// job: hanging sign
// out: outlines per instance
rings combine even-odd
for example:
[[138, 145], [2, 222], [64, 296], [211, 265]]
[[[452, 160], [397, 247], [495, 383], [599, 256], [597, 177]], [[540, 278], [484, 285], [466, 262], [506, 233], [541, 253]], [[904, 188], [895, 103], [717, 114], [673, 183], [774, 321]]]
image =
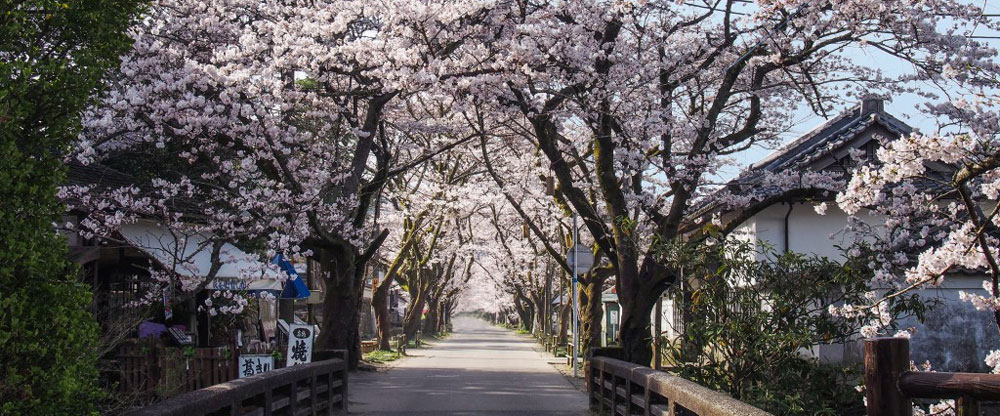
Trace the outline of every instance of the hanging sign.
[[163, 291], [162, 296], [163, 305], [164, 311], [164, 320], [170, 320], [173, 316], [171, 296], [172, 284], [167, 290]]
[[573, 282], [578, 281], [578, 276], [587, 273], [594, 265], [594, 257], [592, 253], [591, 248], [586, 246], [575, 245], [566, 252], [566, 260], [570, 267], [575, 269], [577, 275], [573, 277]]
[[274, 367], [274, 359], [272, 355], [268, 354], [245, 354], [240, 356], [239, 363], [240, 363], [239, 376], [241, 378], [247, 377], [271, 371]]
[[289, 367], [298, 364], [302, 364], [311, 362], [311, 354], [313, 345], [314, 329], [312, 325], [293, 324], [289, 326], [289, 338], [287, 352], [287, 366]]

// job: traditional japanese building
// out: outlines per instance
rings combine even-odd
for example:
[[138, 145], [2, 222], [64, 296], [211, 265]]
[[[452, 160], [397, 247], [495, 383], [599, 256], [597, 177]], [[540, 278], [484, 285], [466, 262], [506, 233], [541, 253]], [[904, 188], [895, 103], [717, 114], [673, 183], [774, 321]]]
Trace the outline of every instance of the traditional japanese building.
[[[83, 280], [91, 285], [94, 297], [93, 311], [106, 330], [125, 331], [120, 326], [133, 326], [131, 336], [139, 335], [137, 324], [147, 321], [180, 328], [185, 332], [197, 334], [198, 344], [205, 345], [231, 342], [227, 339], [212, 339], [211, 314], [197, 312], [200, 306], [215, 291], [279, 295], [283, 287], [276, 271], [261, 267], [258, 257], [245, 252], [231, 243], [223, 243], [217, 257], [213, 258], [209, 236], [197, 233], [183, 234], [159, 224], [154, 219], [144, 219], [124, 225], [110, 237], [86, 237], [80, 230], [80, 223], [90, 214], [70, 199], [69, 204], [75, 207], [66, 214], [60, 231], [66, 236], [71, 260], [81, 266]], [[67, 186], [87, 186], [93, 190], [118, 189], [137, 184], [129, 175], [99, 164], [84, 165], [73, 163], [69, 165]], [[182, 291], [175, 286], [161, 297], [149, 300], [149, 293], [160, 293], [163, 282], [154, 278], [154, 273], [194, 279], [209, 276], [214, 261], [220, 262], [213, 279], [182, 301], [177, 300]], [[271, 302], [261, 302], [257, 307], [258, 317], [247, 324], [241, 334], [247, 340], [266, 340], [275, 335], [275, 308]], [[260, 270], [259, 278], [247, 279], [247, 270]], [[177, 204], [191, 204], [191, 201], [177, 200]]]
[[[747, 171], [727, 184], [728, 191], [735, 193], [759, 191], [759, 180], [768, 173], [775, 174], [790, 170], [847, 174], [859, 162], [850, 155], [862, 155], [865, 160], [875, 158], [875, 152], [882, 144], [913, 132], [911, 127], [885, 110], [881, 100], [865, 100], [862, 104], [826, 122], [750, 167]], [[988, 371], [982, 360], [992, 347], [1000, 342], [991, 313], [978, 311], [970, 304], [959, 300], [959, 292], [982, 292], [983, 274], [972, 271], [962, 271], [950, 275], [940, 287], [918, 291], [920, 296], [937, 305], [927, 313], [923, 323], [911, 318], [899, 320], [898, 327], [915, 329], [911, 344], [911, 357], [918, 362], [930, 361], [936, 369], [946, 371]], [[753, 243], [767, 243], [778, 251], [811, 254], [836, 260], [843, 260], [843, 254], [839, 248], [848, 246], [860, 236], [845, 231], [849, 216], [836, 206], [834, 191], [802, 198], [777, 201], [742, 222], [730, 237]], [[817, 345], [805, 352], [825, 362], [859, 363], [863, 357], [860, 341], [846, 343]], [[661, 336], [670, 339], [683, 333], [683, 319], [676, 303], [679, 299], [674, 292], [663, 296], [660, 316]], [[698, 206], [688, 218], [691, 223], [703, 222], [716, 214], [724, 222], [741, 214], [738, 210], [727, 209], [711, 198], [708, 203]], [[605, 342], [613, 342], [616, 322], [617, 296], [611, 290], [603, 294]], [[870, 216], [867, 221], [876, 228], [884, 222], [882, 217]], [[822, 216], [814, 207], [823, 201], [829, 204]], [[654, 310], [652, 322], [657, 320]]]
[[[749, 192], [759, 185], [759, 179], [768, 173], [777, 174], [788, 171], [805, 172], [825, 172], [846, 175], [861, 161], [851, 158], [860, 155], [865, 160], [873, 159], [877, 148], [912, 132], [913, 128], [886, 111], [881, 100], [864, 100], [862, 104], [828, 121], [751, 166], [747, 171], [726, 186], [732, 193]], [[981, 292], [984, 276], [979, 273], [967, 271], [951, 274], [940, 287], [918, 291], [920, 297], [939, 303], [927, 313], [923, 324], [911, 318], [897, 322], [901, 328], [914, 327], [911, 358], [918, 362], [930, 361], [938, 370], [959, 371], [986, 371], [983, 360], [990, 348], [1000, 342], [991, 313], [976, 311], [971, 304], [959, 300], [959, 292]], [[732, 233], [731, 237], [753, 243], [767, 243], [779, 251], [811, 254], [837, 260], [844, 258], [840, 249], [865, 236], [847, 232], [848, 216], [834, 203], [835, 192], [776, 202], [747, 219]], [[863, 352], [859, 341], [845, 344], [827, 344], [814, 346], [809, 354], [829, 362], [861, 362]], [[723, 222], [741, 213], [736, 210], [727, 210], [711, 204], [703, 206], [689, 218], [721, 215]], [[877, 230], [884, 222], [884, 218], [860, 213], [859, 217]], [[814, 207], [823, 202], [829, 203], [821, 215]]]

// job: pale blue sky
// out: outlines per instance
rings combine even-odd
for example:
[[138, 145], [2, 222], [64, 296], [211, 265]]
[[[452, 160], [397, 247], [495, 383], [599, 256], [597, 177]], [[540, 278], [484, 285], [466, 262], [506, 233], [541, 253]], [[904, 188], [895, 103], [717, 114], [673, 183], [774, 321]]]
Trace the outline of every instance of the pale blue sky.
[[[934, 119], [921, 112], [918, 108], [927, 101], [913, 94], [892, 97], [885, 102], [886, 111], [919, 130], [926, 131], [934, 131], [937, 127]], [[901, 66], [897, 67], [887, 66], [887, 63], [898, 61], [873, 48], [852, 47], [843, 53], [855, 62], [882, 69], [887, 75], [895, 75], [910, 72], [913, 68]], [[783, 142], [787, 143], [805, 134], [825, 121], [823, 117], [814, 114], [806, 107], [802, 107], [793, 116], [794, 128], [782, 135]], [[756, 147], [740, 153], [735, 157], [741, 168], [730, 167], [719, 173], [720, 179], [726, 181], [738, 175], [743, 167], [762, 159], [775, 150], [774, 148], [766, 148]], [[980, 0], [971, 2], [985, 8], [986, 14], [1000, 14], [1000, 0]], [[828, 115], [832, 117], [855, 106], [858, 102], [849, 102]], [[1000, 33], [978, 28], [973, 35], [980, 36], [1000, 36]], [[1000, 39], [976, 39], [992, 43], [1000, 50]], [[938, 91], [929, 85], [926, 90]]]

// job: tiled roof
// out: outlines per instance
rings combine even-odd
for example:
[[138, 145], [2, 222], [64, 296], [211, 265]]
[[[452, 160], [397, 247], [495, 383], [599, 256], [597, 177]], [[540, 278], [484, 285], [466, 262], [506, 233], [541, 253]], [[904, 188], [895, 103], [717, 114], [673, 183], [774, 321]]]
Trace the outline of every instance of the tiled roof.
[[[96, 192], [102, 192], [132, 186], [139, 188], [142, 193], [150, 190], [149, 183], [142, 183], [132, 176], [128, 174], [99, 163], [94, 163], [87, 165], [74, 161], [68, 163], [67, 176], [67, 185], [86, 186], [92, 186]], [[189, 198], [179, 198], [173, 198], [168, 202], [173, 209], [184, 214], [189, 217], [201, 217], [202, 213], [200, 202]], [[79, 205], [71, 201], [66, 201], [74, 205]]]
[[108, 167], [97, 163], [86, 165], [74, 161], [69, 163], [68, 167], [67, 180], [67, 185], [88, 186], [93, 186], [99, 189], [113, 189], [137, 184], [131, 176]]
[[[833, 118], [754, 164], [745, 172], [727, 184], [726, 188], [733, 190], [744, 189], [748, 186], [753, 186], [767, 173], [778, 173], [790, 170], [807, 170], [814, 163], [836, 151], [841, 149], [871, 127], [877, 125], [900, 137], [913, 132], [912, 127], [885, 111], [881, 101], [877, 100], [867, 100], [860, 105]], [[716, 198], [709, 197], [692, 207], [689, 216], [692, 220], [713, 211], [718, 207]]]
[[764, 171], [775, 172], [803, 168], [845, 145], [873, 125], [879, 125], [899, 136], [911, 133], [913, 129], [909, 125], [883, 110], [881, 104], [869, 104], [865, 103], [843, 113], [783, 147], [752, 166], [741, 178], [753, 177]]

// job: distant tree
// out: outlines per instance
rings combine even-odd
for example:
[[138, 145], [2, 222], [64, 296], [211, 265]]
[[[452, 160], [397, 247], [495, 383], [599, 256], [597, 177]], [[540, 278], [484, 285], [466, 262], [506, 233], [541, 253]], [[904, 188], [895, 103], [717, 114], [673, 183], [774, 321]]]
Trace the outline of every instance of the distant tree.
[[102, 77], [130, 44], [126, 31], [140, 6], [133, 0], [51, 1], [44, 0], [0, 1], [0, 201], [0, 331], [0, 357], [4, 357], [0, 373], [0, 415], [46, 415], [95, 413], [100, 391], [97, 386], [96, 351], [98, 328], [93, 316], [88, 312], [89, 290], [77, 281], [77, 270], [68, 259], [66, 242], [54, 229], [64, 210], [57, 197], [58, 186], [64, 181], [63, 154], [80, 129], [80, 113], [100, 87]]
[[[528, 141], [520, 140], [513, 120], [492, 120], [505, 128], [488, 128], [481, 109], [478, 113], [469, 117], [478, 121], [472, 128], [480, 137], [480, 154], [483, 164], [504, 204], [512, 209], [498, 208], [492, 221], [499, 230], [504, 229], [513, 246], [524, 245], [531, 248], [521, 253], [525, 263], [542, 267], [531, 273], [515, 273], [519, 277], [505, 279], [502, 286], [514, 296], [512, 302], [533, 305], [540, 310], [547, 287], [550, 294], [560, 287], [566, 288], [566, 299], [572, 299], [571, 293], [573, 268], [565, 244], [571, 242], [573, 235], [570, 204], [555, 190], [551, 170], [536, 145]], [[602, 293], [613, 270], [604, 250], [596, 245], [595, 267], [588, 270], [579, 270], [577, 299], [580, 324], [579, 349], [585, 353], [593, 346], [600, 345], [603, 318]], [[567, 301], [560, 312], [560, 344], [569, 328], [569, 315], [573, 302]], [[582, 183], [578, 185], [593, 203], [600, 191], [594, 183]], [[579, 244], [584, 247], [595, 247], [595, 242], [584, 227], [579, 232]], [[536, 313], [536, 319], [541, 323], [542, 313]], [[562, 286], [553, 278], [565, 280]], [[579, 163], [584, 164], [583, 158], [575, 158]], [[568, 136], [576, 132], [566, 131]]]
[[372, 303], [379, 334], [379, 349], [390, 349], [389, 338], [390, 324], [388, 309], [388, 295], [394, 281], [410, 292], [410, 299], [404, 320], [404, 333], [411, 338], [420, 327], [422, 317], [425, 336], [435, 334], [441, 321], [440, 309], [460, 292], [469, 278], [473, 250], [482, 243], [473, 240], [476, 235], [471, 229], [475, 213], [481, 207], [482, 189], [476, 190], [478, 168], [465, 147], [460, 146], [438, 156], [434, 161], [426, 163], [392, 179], [385, 190], [378, 221], [390, 231], [385, 243], [380, 251], [386, 271], [373, 290]]

